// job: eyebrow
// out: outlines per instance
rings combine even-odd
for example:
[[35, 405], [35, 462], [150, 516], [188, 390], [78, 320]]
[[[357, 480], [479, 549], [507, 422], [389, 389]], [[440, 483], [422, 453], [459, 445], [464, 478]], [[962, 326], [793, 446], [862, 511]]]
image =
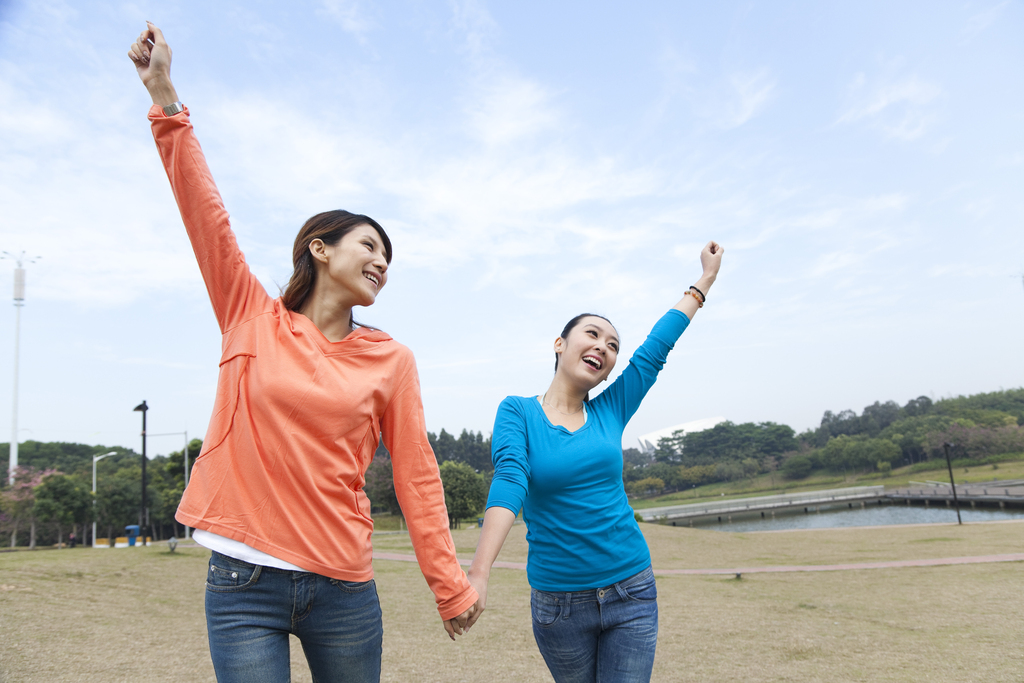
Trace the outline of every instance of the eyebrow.
[[386, 251], [384, 248], [383, 244], [375, 230], [374, 231], [371, 227], [372, 233], [364, 234], [363, 237], [365, 239], [369, 239], [374, 245], [375, 249], [379, 248]]
[[[603, 332], [602, 328], [592, 323], [584, 324], [584, 329], [588, 328], [592, 328], [599, 332]], [[617, 343], [621, 343], [617, 336], [612, 335], [612, 339]]]

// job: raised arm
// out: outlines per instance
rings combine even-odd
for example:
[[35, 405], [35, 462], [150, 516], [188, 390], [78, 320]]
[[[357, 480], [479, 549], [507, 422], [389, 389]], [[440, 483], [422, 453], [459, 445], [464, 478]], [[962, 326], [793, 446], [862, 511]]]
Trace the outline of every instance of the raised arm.
[[154, 104], [149, 113], [155, 141], [211, 300], [222, 334], [246, 320], [271, 308], [272, 300], [249, 269], [231, 228], [229, 217], [192, 127], [187, 110], [177, 103], [177, 94], [170, 77], [171, 51], [160, 29], [147, 21], [147, 27], [132, 45], [128, 53]]
[[147, 89], [154, 104], [162, 107], [170, 105], [178, 101], [178, 97], [170, 77], [171, 50], [159, 28], [147, 21], [147, 27], [131, 46], [128, 55], [135, 65], [140, 78]]
[[701, 251], [700, 258], [703, 271], [701, 278], [686, 292], [674, 308], [682, 312], [691, 320], [702, 305], [707, 294], [717, 278], [724, 250], [719, 244], [710, 240]]

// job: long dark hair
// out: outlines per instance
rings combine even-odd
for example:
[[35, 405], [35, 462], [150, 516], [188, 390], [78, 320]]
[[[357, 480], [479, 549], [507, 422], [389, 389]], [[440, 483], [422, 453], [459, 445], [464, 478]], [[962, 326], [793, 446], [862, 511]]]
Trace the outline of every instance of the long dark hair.
[[[297, 234], [293, 248], [293, 271], [281, 297], [286, 308], [291, 311], [298, 311], [303, 307], [314, 288], [316, 281], [316, 268], [308, 246], [313, 240], [319, 239], [329, 246], [335, 245], [348, 233], [360, 225], [369, 225], [375, 229], [384, 244], [386, 260], [389, 265], [392, 259], [392, 244], [384, 229], [375, 221], [367, 216], [342, 210], [334, 210], [317, 214], [307, 220]], [[350, 318], [350, 325], [354, 323]]]

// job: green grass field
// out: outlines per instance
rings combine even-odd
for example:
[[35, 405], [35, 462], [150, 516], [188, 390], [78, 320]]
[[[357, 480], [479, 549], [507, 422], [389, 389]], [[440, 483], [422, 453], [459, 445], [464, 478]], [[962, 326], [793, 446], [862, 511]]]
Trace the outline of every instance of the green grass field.
[[[1024, 681], [1024, 562], [916, 568], [733, 576], [663, 576], [658, 579], [661, 625], [654, 681]], [[207, 550], [182, 546], [172, 555], [163, 546], [137, 549], [20, 551], [0, 554], [0, 682], [214, 681], [206, 644], [203, 599]], [[522, 570], [493, 570], [487, 611], [472, 633], [452, 644], [444, 633], [426, 585], [415, 563], [376, 561], [375, 570], [385, 621], [384, 681], [479, 681], [489, 683], [550, 680], [531, 636], [527, 577]], [[657, 569], [851, 563], [1024, 552], [1024, 521], [961, 526], [945, 525], [736, 534], [643, 524]], [[523, 525], [515, 526], [500, 560], [525, 562], [526, 546]], [[374, 543], [380, 551], [412, 552], [406, 534], [381, 534]], [[460, 557], [471, 558], [479, 530], [466, 528], [453, 534]], [[293, 641], [293, 681], [310, 681], [301, 653]]]

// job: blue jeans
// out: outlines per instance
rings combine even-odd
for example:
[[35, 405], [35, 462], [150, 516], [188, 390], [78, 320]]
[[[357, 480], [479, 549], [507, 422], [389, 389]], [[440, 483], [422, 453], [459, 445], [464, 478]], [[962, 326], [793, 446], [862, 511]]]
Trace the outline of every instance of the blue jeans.
[[531, 602], [534, 635], [540, 651], [556, 683], [637, 683], [650, 681], [654, 660], [658, 628], [657, 592], [653, 570], [649, 567], [640, 573], [604, 588], [575, 592], [548, 592], [532, 589]]
[[294, 633], [301, 642], [314, 682], [379, 683], [382, 643], [382, 617], [374, 582], [350, 582], [332, 579], [313, 573], [283, 570], [251, 564], [213, 552], [209, 564], [205, 604], [210, 648], [217, 679], [221, 683], [282, 683], [290, 680], [289, 635]]

